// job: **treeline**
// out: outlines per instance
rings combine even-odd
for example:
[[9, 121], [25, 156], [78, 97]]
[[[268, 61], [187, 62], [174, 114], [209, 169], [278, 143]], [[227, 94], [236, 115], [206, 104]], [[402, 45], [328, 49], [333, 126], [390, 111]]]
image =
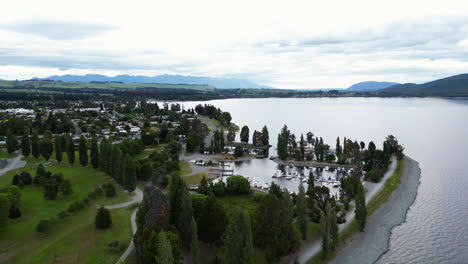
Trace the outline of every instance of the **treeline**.
[[231, 114], [228, 112], [223, 112], [220, 108], [216, 108], [216, 107], [212, 105], [206, 104], [204, 105], [200, 104], [195, 107], [195, 112], [196, 110], [197, 114], [207, 116], [212, 119], [217, 120], [220, 124], [220, 125], [228, 127], [230, 125], [230, 121], [232, 120]]

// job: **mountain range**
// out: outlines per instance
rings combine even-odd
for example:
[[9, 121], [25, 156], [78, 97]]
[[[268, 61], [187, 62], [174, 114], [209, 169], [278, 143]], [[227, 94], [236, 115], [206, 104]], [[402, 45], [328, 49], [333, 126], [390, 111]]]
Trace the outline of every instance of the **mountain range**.
[[257, 89], [271, 89], [272, 87], [257, 84], [253, 82], [244, 79], [234, 78], [206, 77], [178, 75], [159, 75], [151, 77], [150, 76], [132, 75], [118, 75], [113, 77], [97, 74], [87, 74], [85, 75], [55, 75], [45, 78], [33, 78], [33, 80], [49, 80], [69, 82], [110, 82], [133, 83], [150, 83], [173, 84], [209, 85], [221, 89], [238, 89], [236, 88], [246, 89], [250, 88]]
[[377, 95], [394, 96], [423, 96], [460, 97], [464, 97], [468, 96], [468, 74], [461, 74], [453, 76], [444, 78], [421, 84], [408, 83], [404, 84], [395, 85], [387, 88], [376, 91]]
[[385, 82], [369, 81], [365, 81], [367, 82], [362, 82], [354, 84], [345, 90], [348, 91], [374, 91], [390, 87], [395, 85], [399, 85], [399, 83], [391, 82]]

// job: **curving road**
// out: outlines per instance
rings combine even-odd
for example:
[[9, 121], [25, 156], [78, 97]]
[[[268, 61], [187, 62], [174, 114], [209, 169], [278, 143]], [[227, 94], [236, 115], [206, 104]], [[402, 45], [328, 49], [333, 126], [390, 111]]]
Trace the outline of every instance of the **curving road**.
[[26, 161], [22, 160], [23, 156], [22, 154], [19, 154], [17, 157], [9, 159], [5, 159], [7, 160], [7, 164], [4, 168], [0, 169], [0, 176], [2, 176], [8, 172], [25, 166], [26, 165]]
[[[393, 158], [388, 170], [380, 182], [376, 183], [365, 182], [364, 187], [368, 190], [366, 194], [366, 203], [373, 199], [382, 189], [386, 181], [393, 175], [395, 171], [397, 166], [397, 162], [395, 158]], [[298, 263], [305, 264], [309, 260], [320, 252], [321, 248], [321, 240], [317, 239], [307, 244], [300, 250], [296, 256]], [[340, 225], [339, 226], [339, 232], [342, 233], [351, 223], [355, 216], [355, 211], [353, 210], [346, 214], [346, 222]]]

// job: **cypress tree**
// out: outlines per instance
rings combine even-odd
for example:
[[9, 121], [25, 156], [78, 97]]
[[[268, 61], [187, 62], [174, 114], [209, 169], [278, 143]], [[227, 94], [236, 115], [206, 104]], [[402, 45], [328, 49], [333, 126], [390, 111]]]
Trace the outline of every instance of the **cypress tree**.
[[16, 136], [14, 135], [8, 130], [7, 132], [6, 143], [7, 150], [9, 154], [10, 154], [17, 150], [18, 144], [18, 142]]
[[91, 158], [91, 162], [94, 169], [97, 169], [99, 166], [99, 157], [98, 148], [97, 139], [95, 136], [92, 138], [91, 145], [91, 154], [90, 152]]
[[156, 263], [161, 264], [173, 264], [174, 260], [172, 253], [172, 247], [169, 240], [168, 239], [165, 232], [160, 232], [157, 237], [156, 259]]
[[269, 134], [266, 124], [263, 128], [261, 133], [262, 143], [263, 146], [269, 146]]
[[21, 146], [22, 154], [27, 157], [28, 157], [31, 151], [30, 141], [29, 136], [29, 134], [26, 129], [22, 137], [21, 142]]
[[79, 158], [80, 164], [84, 167], [86, 167], [88, 163], [88, 156], [86, 142], [85, 138], [82, 136], [80, 136], [79, 147]]
[[305, 192], [305, 190], [302, 184], [300, 184], [299, 189], [298, 197], [296, 202], [297, 214], [299, 229], [301, 233], [304, 240], [307, 238], [307, 202]]
[[2, 228], [6, 226], [9, 213], [9, 210], [11, 206], [10, 200], [8, 199], [8, 195], [5, 193], [0, 193], [0, 228]]
[[110, 211], [106, 208], [101, 206], [98, 210], [95, 219], [95, 224], [96, 228], [101, 229], [105, 229], [111, 226], [112, 225], [112, 221]]
[[324, 259], [328, 256], [329, 252], [329, 224], [328, 219], [324, 213], [324, 212], [321, 211], [320, 214], [320, 227], [322, 238], [322, 258]]
[[250, 217], [246, 211], [242, 209], [238, 209], [234, 211], [229, 224], [226, 230], [226, 234], [225, 245], [226, 249], [225, 258], [225, 262], [228, 264], [254, 264], [254, 255], [252, 233], [251, 228]]
[[176, 226], [180, 233], [182, 242], [187, 249], [190, 245], [191, 241], [192, 230], [191, 229], [192, 225], [191, 221], [193, 217], [192, 201], [191, 197], [185, 187], [184, 187], [182, 191], [182, 195], [180, 198], [181, 202], [180, 202], [177, 214], [177, 219]]
[[67, 154], [68, 162], [71, 164], [69, 165], [73, 165], [75, 160], [75, 148], [74, 143], [70, 135], [67, 135], [66, 139], [67, 143]]
[[34, 131], [32, 136], [31, 145], [31, 152], [34, 158], [37, 159], [38, 159], [40, 154], [39, 149], [39, 140], [38, 136], [37, 131]]
[[62, 143], [61, 136], [57, 135], [55, 138], [55, 143], [54, 141], [55, 149], [55, 156], [58, 163], [61, 163], [62, 161]]

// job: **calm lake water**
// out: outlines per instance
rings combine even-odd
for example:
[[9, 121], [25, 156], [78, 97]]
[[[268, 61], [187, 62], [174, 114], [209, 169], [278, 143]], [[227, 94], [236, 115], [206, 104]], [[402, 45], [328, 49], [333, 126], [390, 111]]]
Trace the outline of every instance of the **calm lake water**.
[[[207, 102], [231, 113], [234, 122], [240, 126], [248, 125], [252, 134], [254, 129], [259, 130], [266, 124], [270, 132], [270, 143], [275, 146], [280, 129], [285, 123], [296, 136], [311, 131], [317, 136], [323, 137], [325, 142], [334, 148], [337, 136], [368, 142], [372, 139], [381, 149], [381, 143], [388, 134], [394, 134], [406, 148], [406, 154], [419, 162], [422, 171], [421, 180], [416, 200], [408, 212], [406, 222], [392, 230], [389, 250], [377, 263], [468, 263], [468, 100], [451, 100], [432, 98], [350, 98], [278, 99], [268, 98], [266, 99], [239, 99], [217, 100]], [[236, 173], [265, 182], [271, 181], [271, 177], [277, 166], [268, 159], [247, 161], [236, 165]], [[183, 102], [185, 108], [193, 107], [197, 104], [205, 102]], [[291, 181], [282, 183], [287, 187], [295, 188], [298, 184]], [[275, 154], [274, 147], [269, 154]]]

